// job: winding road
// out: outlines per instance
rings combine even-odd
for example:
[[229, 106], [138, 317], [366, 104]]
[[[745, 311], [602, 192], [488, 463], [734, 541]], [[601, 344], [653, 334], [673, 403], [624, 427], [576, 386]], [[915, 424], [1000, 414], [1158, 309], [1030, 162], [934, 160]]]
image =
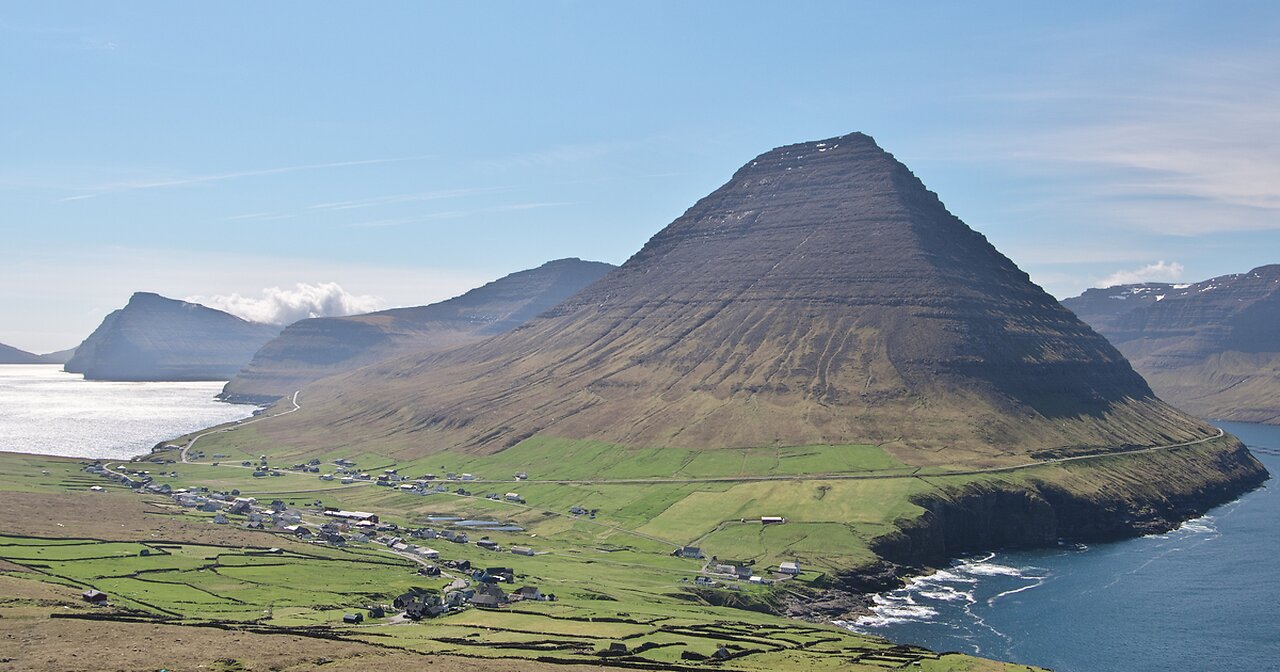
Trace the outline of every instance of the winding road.
[[201, 438], [214, 434], [228, 431], [264, 420], [290, 414], [302, 409], [297, 402], [300, 390], [294, 392], [290, 400], [294, 408], [276, 414], [259, 416], [248, 420], [239, 421], [227, 426], [197, 434], [190, 439], [180, 452], [181, 463], [188, 464], [202, 464], [189, 460], [188, 453], [192, 446]]

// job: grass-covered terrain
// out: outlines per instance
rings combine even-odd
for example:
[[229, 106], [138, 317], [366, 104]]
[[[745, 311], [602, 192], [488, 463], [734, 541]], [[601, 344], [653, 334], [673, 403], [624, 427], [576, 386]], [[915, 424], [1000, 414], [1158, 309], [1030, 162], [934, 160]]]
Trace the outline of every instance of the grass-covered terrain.
[[[472, 540], [486, 534], [504, 546], [531, 545], [539, 555], [524, 557], [436, 539], [429, 543], [446, 559], [513, 568], [519, 585], [535, 585], [558, 600], [518, 602], [499, 610], [469, 609], [416, 623], [393, 617], [343, 625], [341, 615], [389, 601], [412, 586], [440, 591], [462, 573], [429, 578], [417, 574], [418, 563], [373, 543], [340, 548], [299, 542], [284, 534], [213, 523], [211, 514], [180, 508], [165, 496], [145, 495], [83, 472], [79, 461], [0, 453], [0, 504], [13, 512], [45, 511], [43, 518], [27, 515], [0, 536], [0, 580], [56, 586], [71, 597], [91, 587], [111, 595], [111, 608], [74, 607], [58, 617], [123, 619], [139, 627], [149, 623], [311, 637], [413, 653], [661, 669], [882, 669], [903, 666], [928, 670], [1006, 669], [1001, 665], [957, 655], [942, 656], [836, 628], [789, 620], [768, 612], [785, 593], [810, 591], [823, 582], [822, 563], [845, 566], [867, 559], [866, 542], [892, 518], [910, 512], [893, 483], [920, 485], [917, 480], [650, 484], [519, 484], [525, 504], [486, 499], [452, 494], [412, 495], [365, 483], [344, 487], [299, 474], [261, 479], [236, 466], [133, 463], [174, 488], [201, 484], [301, 506], [315, 503], [378, 512], [401, 525], [429, 525], [436, 516], [473, 517], [515, 523], [520, 532], [472, 531]], [[771, 587], [724, 580], [715, 588], [692, 587], [706, 561], [671, 557], [673, 547], [695, 541], [726, 558], [755, 563], [761, 575], [781, 559], [800, 558], [807, 566], [803, 576]], [[790, 523], [772, 526], [740, 522], [744, 516], [788, 515]], [[614, 643], [627, 646], [627, 655], [606, 658], [596, 654]], [[688, 659], [715, 653], [723, 645], [730, 659], [714, 663]], [[856, 459], [888, 468], [893, 465], [869, 451]], [[41, 601], [18, 600], [7, 606], [30, 613]], [[595, 517], [567, 515], [573, 505], [599, 510]], [[765, 464], [809, 459], [799, 449]], [[829, 554], [836, 545], [849, 549], [847, 556]]]
[[[176, 489], [208, 488], [303, 510], [312, 528], [323, 522], [322, 508], [373, 512], [402, 528], [448, 528], [465, 519], [503, 524], [504, 531], [467, 527], [471, 543], [413, 540], [441, 552], [435, 563], [467, 561], [474, 567], [510, 567], [518, 585], [535, 586], [557, 600], [516, 602], [496, 610], [470, 608], [414, 623], [396, 614], [344, 625], [342, 617], [417, 587], [440, 593], [471, 581], [468, 572], [448, 569], [431, 579], [417, 573], [424, 560], [370, 541], [339, 548], [296, 540], [289, 533], [243, 529], [248, 519], [233, 514], [226, 525], [214, 524], [214, 514], [181, 507], [171, 497], [136, 493], [113, 481], [83, 471], [84, 462], [0, 453], [0, 503], [15, 521], [0, 535], [0, 571], [8, 580], [108, 592], [114, 607], [70, 613], [180, 626], [297, 635], [409, 653], [657, 669], [789, 670], [794, 669], [1004, 669], [997, 663], [903, 647], [827, 625], [801, 622], [777, 614], [821, 597], [852, 575], [884, 567], [880, 545], [925, 518], [924, 501], [955, 502], [974, 492], [1014, 493], [1029, 511], [1045, 505], [1040, 493], [1052, 491], [1135, 506], [1203, 488], [1199, 477], [1235, 450], [1232, 437], [1156, 453], [1113, 455], [993, 472], [907, 466], [882, 447], [864, 445], [705, 450], [637, 449], [536, 436], [489, 457], [445, 452], [405, 462], [359, 450], [313, 457], [292, 446], [273, 444], [252, 424], [200, 437], [185, 464], [177, 450], [157, 452], [150, 461], [106, 463]], [[392, 469], [408, 481], [381, 487], [366, 479], [347, 484], [292, 468], [314, 457], [322, 459], [321, 473], [338, 471], [337, 458], [357, 461], [356, 471], [378, 475]], [[715, 564], [736, 563], [766, 581], [754, 583], [717, 573]], [[702, 548], [704, 560], [672, 555], [682, 545]], [[790, 579], [778, 573], [783, 562], [799, 562], [803, 573]], [[263, 457], [278, 476], [253, 476]], [[398, 487], [428, 474], [436, 476], [409, 492]], [[483, 549], [473, 543], [483, 537], [502, 546], [502, 552]], [[613, 644], [627, 647], [619, 656], [598, 655]], [[533, 548], [532, 557], [508, 552], [513, 545]], [[780, 517], [786, 522], [763, 525], [761, 517]], [[722, 661], [703, 660], [719, 650]]]

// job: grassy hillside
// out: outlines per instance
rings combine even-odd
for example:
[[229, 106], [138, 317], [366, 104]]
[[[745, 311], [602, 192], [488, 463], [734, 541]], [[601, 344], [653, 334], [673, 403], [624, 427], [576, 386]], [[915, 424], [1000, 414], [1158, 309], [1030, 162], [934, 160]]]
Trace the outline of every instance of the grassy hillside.
[[[179, 473], [163, 480], [173, 486], [236, 482], [245, 495], [376, 509], [405, 524], [444, 512], [517, 520], [528, 526], [522, 533], [491, 533], [503, 543], [530, 543], [541, 553], [530, 558], [441, 542], [446, 557], [514, 568], [521, 581], [557, 595], [556, 602], [523, 602], [501, 610], [472, 609], [415, 624], [372, 618], [359, 625], [343, 625], [340, 616], [375, 602], [385, 602], [411, 586], [439, 589], [454, 579], [418, 577], [415, 564], [374, 543], [342, 549], [296, 542], [290, 536], [214, 525], [210, 515], [181, 509], [163, 497], [141, 496], [82, 472], [78, 461], [0, 454], [0, 468], [10, 477], [0, 483], [0, 504], [20, 518], [0, 538], [0, 580], [12, 596], [0, 605], [0, 630], [23, 633], [31, 619], [57, 611], [63, 619], [79, 620], [83, 639], [107, 630], [120, 640], [152, 635], [155, 623], [182, 630], [194, 645], [186, 655], [159, 651], [146, 664], [176, 660], [176, 669], [216, 663], [206, 656], [211, 638], [253, 642], [251, 647], [228, 646], [219, 658], [241, 664], [269, 657], [270, 646], [253, 637], [279, 637], [287, 650], [295, 637], [316, 638], [316, 652], [343, 644], [342, 664], [371, 659], [367, 646], [399, 656], [434, 654], [437, 669], [451, 670], [456, 656], [468, 656], [474, 669], [503, 670], [512, 661], [526, 661], [530, 669], [557, 664], [646, 667], [663, 670], [705, 669], [706, 663], [684, 661], [684, 651], [707, 655], [726, 643], [735, 656], [714, 669], [768, 672], [774, 670], [874, 670], [903, 665], [934, 671], [1024, 669], [957, 655], [941, 655], [830, 627], [800, 623], [759, 612], [714, 605], [689, 588], [702, 563], [669, 556], [669, 547], [639, 531], [652, 522], [659, 533], [676, 535], [705, 523], [647, 520], [655, 512], [700, 491], [634, 488], [609, 489], [608, 503], [629, 512], [591, 519], [548, 515], [532, 503], [566, 485], [530, 491], [528, 506], [450, 495], [415, 497], [368, 485], [316, 488], [314, 477], [255, 479], [242, 469], [240, 479], [206, 465], [152, 466]], [[715, 590], [743, 605], [766, 605], [778, 598], [771, 587], [746, 586]], [[89, 586], [109, 592], [113, 607], [103, 609], [75, 603], [73, 595]], [[623, 642], [635, 653], [617, 661], [594, 654], [614, 642]], [[822, 574], [810, 571], [793, 582], [798, 591], [822, 582]], [[15, 661], [41, 670], [21, 652]], [[102, 483], [107, 490], [94, 494], [86, 488]], [[43, 516], [22, 515], [28, 510], [43, 510]]]

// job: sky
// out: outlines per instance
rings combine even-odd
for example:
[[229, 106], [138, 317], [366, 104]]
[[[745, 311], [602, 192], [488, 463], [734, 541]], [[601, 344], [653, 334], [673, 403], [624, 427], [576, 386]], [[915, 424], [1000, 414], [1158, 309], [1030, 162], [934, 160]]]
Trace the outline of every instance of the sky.
[[735, 2], [127, 2], [0, 2], [0, 342], [40, 353], [74, 346], [136, 290], [205, 302], [252, 319], [277, 321], [438, 301], [506, 274], [566, 256], [622, 263], [654, 234], [752, 158], [773, 147], [863, 130], [905, 163], [957, 214], [1060, 299], [1115, 282], [1197, 280], [1280, 261], [1280, 2], [916, 2]]

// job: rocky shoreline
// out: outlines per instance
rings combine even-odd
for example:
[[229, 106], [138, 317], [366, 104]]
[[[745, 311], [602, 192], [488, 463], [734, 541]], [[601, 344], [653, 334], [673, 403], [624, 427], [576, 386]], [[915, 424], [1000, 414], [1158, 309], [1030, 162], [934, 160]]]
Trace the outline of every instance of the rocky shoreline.
[[1167, 532], [1262, 485], [1271, 476], [1238, 439], [1227, 435], [1221, 442], [1168, 452], [1160, 456], [1143, 456], [1068, 470], [1073, 478], [990, 479], [941, 488], [939, 492], [913, 500], [926, 511], [918, 517], [899, 521], [897, 531], [876, 540], [873, 547], [880, 561], [836, 575], [829, 586], [805, 593], [788, 593], [782, 601], [781, 614], [809, 622], [849, 621], [871, 613], [872, 595], [905, 586], [906, 580], [944, 568], [957, 558], [979, 552], [1055, 546], [1061, 542], [1094, 543]]

